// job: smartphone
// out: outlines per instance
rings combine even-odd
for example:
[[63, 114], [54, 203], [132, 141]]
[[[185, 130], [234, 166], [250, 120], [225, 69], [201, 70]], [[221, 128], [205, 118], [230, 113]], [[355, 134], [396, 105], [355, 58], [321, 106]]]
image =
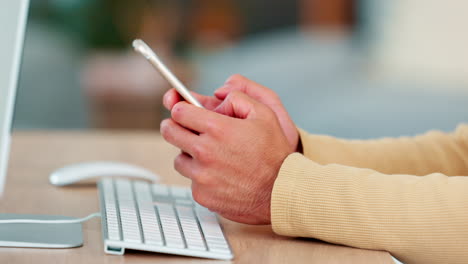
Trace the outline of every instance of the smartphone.
[[133, 40], [133, 47], [135, 51], [139, 53], [145, 57], [161, 74], [177, 91], [186, 101], [198, 107], [203, 108], [202, 104], [198, 101], [180, 81], [163, 63], [158, 57], [154, 51], [143, 41], [139, 39]]

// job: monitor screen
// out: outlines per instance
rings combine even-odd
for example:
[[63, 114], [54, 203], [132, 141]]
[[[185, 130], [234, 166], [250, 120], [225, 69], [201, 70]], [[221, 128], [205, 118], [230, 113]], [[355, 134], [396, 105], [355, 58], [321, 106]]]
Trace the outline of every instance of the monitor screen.
[[10, 146], [11, 128], [14, 104], [20, 64], [20, 60], [22, 51], [25, 27], [27, 14], [28, 0], [19, 0], [17, 1], [4, 1], [0, 2], [0, 25], [2, 25], [2, 33], [0, 36], [0, 123], [0, 194], [3, 194], [3, 187], [6, 175], [8, 164], [8, 159]]

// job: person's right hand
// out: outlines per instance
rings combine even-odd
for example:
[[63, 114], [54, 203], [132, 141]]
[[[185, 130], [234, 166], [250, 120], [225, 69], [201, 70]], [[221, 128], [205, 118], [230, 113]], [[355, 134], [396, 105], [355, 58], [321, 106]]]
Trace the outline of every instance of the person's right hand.
[[259, 102], [264, 104], [270, 108], [274, 112], [289, 143], [292, 151], [297, 151], [299, 142], [299, 133], [294, 123], [282, 103], [278, 95], [272, 90], [249, 79], [239, 74], [235, 74], [230, 77], [221, 88], [215, 91], [215, 97], [222, 101], [233, 91], [239, 91], [245, 93]]
[[[223, 101], [213, 96], [207, 96], [199, 94], [195, 92], [191, 92], [192, 96], [194, 96], [207, 110], [211, 110], [212, 111], [220, 105]], [[167, 91], [164, 95], [163, 100], [163, 104], [166, 108], [167, 110], [172, 111], [172, 109], [178, 102], [183, 101], [183, 99], [181, 95], [174, 88]]]
[[161, 134], [167, 142], [179, 148], [183, 152], [174, 159], [174, 168], [182, 175], [192, 180], [192, 191], [193, 197], [198, 203], [228, 219], [246, 224], [271, 224], [271, 197], [274, 184], [284, 160], [293, 152], [274, 112], [267, 106], [239, 91], [234, 91], [213, 111], [200, 108], [186, 102], [179, 102], [172, 107], [171, 118], [164, 120], [161, 124]]

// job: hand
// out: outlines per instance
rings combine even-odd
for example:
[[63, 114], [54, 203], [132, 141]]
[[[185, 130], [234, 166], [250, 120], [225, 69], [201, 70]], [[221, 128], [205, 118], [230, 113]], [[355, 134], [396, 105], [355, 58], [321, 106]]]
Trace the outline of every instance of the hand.
[[215, 95], [218, 99], [223, 100], [233, 91], [239, 91], [248, 95], [259, 102], [268, 106], [275, 114], [291, 146], [292, 151], [297, 151], [299, 142], [299, 133], [294, 123], [284, 107], [278, 95], [272, 90], [238, 74], [237, 74], [230, 77], [222, 87], [215, 91]]
[[271, 196], [274, 183], [284, 159], [292, 152], [276, 116], [270, 108], [241, 92], [233, 91], [216, 107], [215, 112], [199, 108], [185, 102], [179, 102], [171, 109], [172, 119], [164, 120], [161, 125], [161, 133], [166, 140], [183, 151], [175, 160], [174, 165], [177, 171], [192, 180], [192, 193], [195, 200], [202, 205], [233, 221], [251, 224], [271, 224], [270, 210]]
[[[208, 110], [213, 110], [220, 105], [223, 101], [223, 100], [217, 98], [212, 96], [207, 96], [201, 95], [195, 92], [191, 92], [192, 95]], [[170, 111], [173, 109], [174, 105], [175, 105], [179, 102], [183, 101], [183, 99], [177, 91], [173, 88], [166, 92], [163, 98], [163, 105]]]
[[[237, 74], [230, 77], [222, 87], [215, 91], [215, 97], [205, 96], [192, 92], [192, 93], [207, 110], [215, 110], [227, 96], [233, 91], [239, 91], [244, 93], [261, 103], [267, 105], [275, 114], [290, 144], [292, 151], [298, 151], [299, 134], [294, 123], [282, 104], [280, 99], [277, 94], [273, 91], [242, 76]], [[181, 96], [177, 93], [175, 89], [170, 89], [165, 95], [163, 100], [165, 107], [169, 110], [171, 110], [175, 104], [182, 100]]]

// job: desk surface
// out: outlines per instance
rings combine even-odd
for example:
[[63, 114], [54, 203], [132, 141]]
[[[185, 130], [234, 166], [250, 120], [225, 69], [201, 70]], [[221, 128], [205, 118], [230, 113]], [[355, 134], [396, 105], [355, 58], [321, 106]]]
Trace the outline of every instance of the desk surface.
[[[82, 217], [90, 213], [99, 211], [97, 191], [95, 186], [80, 186], [60, 188], [51, 186], [48, 182], [49, 173], [62, 166], [73, 163], [100, 160], [107, 160], [128, 162], [145, 167], [161, 175], [163, 183], [183, 185], [189, 185], [189, 181], [178, 174], [173, 168], [172, 160], [180, 151], [166, 143], [159, 135], [151, 133], [77, 132], [14, 132], [9, 171], [4, 195], [0, 200], [0, 213], [39, 214], [50, 214]], [[234, 263], [389, 263], [393, 263], [388, 253], [384, 252], [355, 249], [341, 246], [333, 245], [310, 239], [297, 239], [282, 237], [273, 233], [270, 226], [252, 226], [235, 223], [222, 218], [222, 223], [235, 255]], [[84, 238], [84, 246], [74, 249], [46, 249], [0, 248], [0, 263], [159, 263], [229, 263], [229, 261], [217, 261], [134, 251], [128, 252], [123, 256], [104, 255], [99, 218], [83, 224]]]

